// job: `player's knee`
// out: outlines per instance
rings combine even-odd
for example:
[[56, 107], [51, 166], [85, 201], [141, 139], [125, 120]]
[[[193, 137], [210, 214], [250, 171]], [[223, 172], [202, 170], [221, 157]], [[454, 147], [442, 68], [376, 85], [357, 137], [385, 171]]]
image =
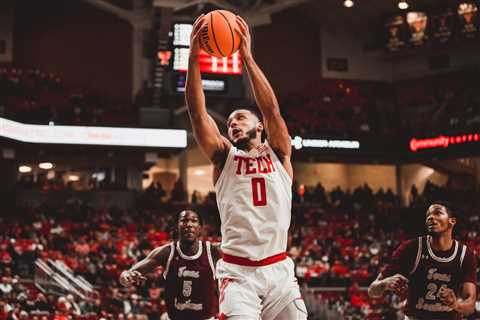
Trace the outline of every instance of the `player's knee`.
[[277, 316], [274, 320], [307, 320], [308, 314], [304, 301], [301, 299], [296, 299], [286, 306]]

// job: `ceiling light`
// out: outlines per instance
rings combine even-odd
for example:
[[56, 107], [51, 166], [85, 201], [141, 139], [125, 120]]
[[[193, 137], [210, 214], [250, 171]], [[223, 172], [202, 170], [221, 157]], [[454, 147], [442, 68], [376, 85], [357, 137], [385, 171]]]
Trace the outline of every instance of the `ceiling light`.
[[55, 175], [55, 171], [51, 170], [47, 172], [47, 179], [50, 180], [54, 179], [56, 174]]
[[32, 171], [32, 168], [29, 166], [27, 166], [23, 165], [19, 167], [18, 170], [21, 173], [28, 173]]
[[408, 9], [409, 8], [409, 4], [406, 2], [408, 1], [402, 0], [400, 1], [399, 1], [398, 5], [399, 9], [404, 10]]
[[202, 176], [205, 175], [205, 171], [201, 169], [198, 169], [194, 171], [194, 175], [198, 176]]
[[68, 181], [70, 181], [75, 182], [80, 180], [79, 176], [77, 175], [72, 175], [68, 176]]
[[92, 174], [92, 178], [96, 179], [97, 181], [101, 181], [105, 180], [106, 175], [105, 172], [96, 172]]
[[354, 4], [353, 0], [345, 0], [343, 4], [344, 4], [345, 7], [350, 8], [354, 6]]
[[39, 163], [39, 165], [38, 165], [40, 169], [49, 170], [53, 168], [53, 164], [49, 162], [42, 162], [44, 163]]

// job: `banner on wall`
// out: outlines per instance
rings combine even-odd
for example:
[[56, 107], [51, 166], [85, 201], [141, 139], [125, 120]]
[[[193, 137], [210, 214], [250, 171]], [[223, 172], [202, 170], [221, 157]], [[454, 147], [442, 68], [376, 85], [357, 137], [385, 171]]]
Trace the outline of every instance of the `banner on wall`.
[[13, 59], [13, 51], [12, 47], [13, 41], [13, 33], [14, 11], [14, 0], [2, 0], [0, 3], [0, 63], [11, 63]]
[[405, 21], [402, 15], [397, 16], [393, 17], [387, 21], [386, 25], [387, 33], [387, 42], [386, 46], [389, 51], [397, 51], [405, 46]]
[[449, 41], [452, 36], [454, 27], [454, 12], [450, 9], [446, 9], [445, 11], [439, 12], [432, 14], [431, 18], [432, 38], [438, 42], [443, 43]]
[[416, 11], [418, 12], [408, 12], [406, 20], [409, 27], [410, 33], [410, 37], [409, 42], [414, 46], [418, 46], [423, 45], [428, 38], [426, 31], [427, 27], [428, 17], [425, 12]]
[[420, 47], [428, 42], [441, 43], [445, 43], [457, 39], [465, 39], [478, 38], [480, 35], [480, 20], [478, 16], [479, 10], [478, 1], [462, 1], [455, 5], [450, 7], [439, 8], [429, 12], [417, 11], [410, 11], [403, 14], [398, 14], [388, 19], [385, 25], [387, 37], [385, 45], [388, 51], [394, 52], [407, 47]]
[[457, 11], [460, 23], [460, 31], [464, 37], [469, 38], [475, 38], [478, 30], [477, 22], [478, 10], [478, 6], [474, 3], [467, 2], [459, 4]]

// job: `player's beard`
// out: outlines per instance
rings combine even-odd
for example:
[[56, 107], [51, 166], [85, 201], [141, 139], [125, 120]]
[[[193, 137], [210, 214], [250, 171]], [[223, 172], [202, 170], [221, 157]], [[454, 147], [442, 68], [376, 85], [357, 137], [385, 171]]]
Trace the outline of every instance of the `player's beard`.
[[427, 234], [431, 236], [432, 238], [436, 238], [443, 234], [446, 231], [430, 230], [427, 226]]
[[199, 240], [195, 239], [188, 239], [182, 238], [181, 242], [187, 246], [191, 246], [194, 245], [195, 242]]
[[248, 145], [251, 140], [255, 139], [257, 135], [256, 129], [255, 127], [250, 130], [246, 132], [246, 137], [244, 138], [239, 139], [235, 141], [232, 141], [233, 145], [239, 149], [245, 149]]

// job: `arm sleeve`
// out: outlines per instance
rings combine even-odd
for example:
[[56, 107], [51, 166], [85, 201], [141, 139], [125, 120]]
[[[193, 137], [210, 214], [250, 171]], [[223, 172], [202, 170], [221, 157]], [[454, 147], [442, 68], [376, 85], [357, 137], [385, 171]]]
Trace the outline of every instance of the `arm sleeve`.
[[380, 276], [380, 280], [394, 275], [398, 273], [406, 277], [408, 277], [414, 265], [416, 258], [418, 250], [418, 238], [413, 240], [408, 240], [402, 243], [394, 252], [391, 260], [382, 270]]
[[477, 258], [473, 252], [469, 249], [467, 249], [464, 260], [462, 266], [462, 278], [461, 283], [471, 282], [472, 283], [477, 284]]

